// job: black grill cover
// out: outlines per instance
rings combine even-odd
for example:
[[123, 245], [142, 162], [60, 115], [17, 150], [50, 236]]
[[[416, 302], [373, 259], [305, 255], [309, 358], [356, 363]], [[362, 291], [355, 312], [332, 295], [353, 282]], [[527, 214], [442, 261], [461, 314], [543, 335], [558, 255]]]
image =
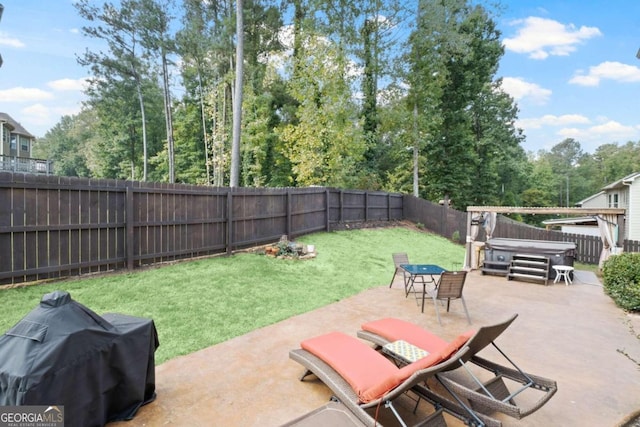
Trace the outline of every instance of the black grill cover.
[[140, 406], [155, 399], [155, 370], [154, 353], [159, 344], [153, 320], [118, 314], [105, 314], [102, 318], [83, 305], [73, 300], [67, 292], [56, 291], [43, 296], [41, 303], [0, 338], [0, 405], [64, 405], [65, 425], [83, 427], [104, 426], [107, 422], [132, 419]]

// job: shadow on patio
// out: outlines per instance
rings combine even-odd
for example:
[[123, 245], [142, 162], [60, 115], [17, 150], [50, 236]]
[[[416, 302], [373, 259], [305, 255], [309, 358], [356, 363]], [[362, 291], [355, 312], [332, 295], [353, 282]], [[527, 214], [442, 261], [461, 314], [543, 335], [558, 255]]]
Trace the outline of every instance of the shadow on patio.
[[[157, 400], [140, 409], [136, 417], [128, 422], [111, 423], [108, 427], [127, 427], [169, 425], [184, 426], [278, 426], [325, 404], [330, 397], [330, 389], [317, 380], [298, 381], [304, 368], [287, 357], [290, 349], [298, 348], [301, 340], [335, 330], [355, 336], [362, 323], [383, 317], [396, 317], [417, 323], [446, 339], [451, 339], [469, 327], [459, 301], [452, 302], [451, 313], [442, 312], [442, 326], [438, 325], [432, 304], [427, 304], [423, 315], [413, 298], [405, 298], [400, 276], [390, 290], [387, 285], [389, 277], [380, 277], [379, 286], [338, 302], [292, 318], [183, 357], [176, 358], [156, 367]], [[514, 312], [520, 315], [496, 342], [523, 370], [558, 381], [558, 391], [546, 405], [521, 421], [495, 414], [507, 426], [614, 426], [640, 408], [640, 368], [635, 361], [640, 361], [640, 316], [628, 314], [617, 308], [603, 290], [595, 274], [578, 271], [573, 285], [555, 284], [545, 286], [534, 283], [508, 280], [498, 276], [483, 276], [476, 270], [466, 279], [465, 296], [474, 327], [503, 320]], [[445, 414], [448, 426], [462, 425], [457, 419]], [[419, 410], [429, 414], [433, 409], [424, 402]], [[493, 359], [488, 349], [480, 355]], [[407, 399], [407, 409], [414, 403]]]

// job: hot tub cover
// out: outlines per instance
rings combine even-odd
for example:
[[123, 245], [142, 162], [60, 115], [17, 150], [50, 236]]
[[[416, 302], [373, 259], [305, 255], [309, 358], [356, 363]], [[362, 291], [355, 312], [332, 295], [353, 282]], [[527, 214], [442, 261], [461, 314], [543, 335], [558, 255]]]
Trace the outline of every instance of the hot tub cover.
[[83, 427], [104, 426], [107, 422], [132, 419], [139, 407], [155, 399], [155, 370], [154, 353], [159, 344], [153, 320], [120, 314], [106, 314], [102, 317], [72, 299], [68, 292], [56, 291], [43, 296], [39, 305], [0, 338], [0, 405], [64, 405], [65, 425]]
[[561, 253], [574, 256], [576, 248], [576, 244], [572, 242], [533, 240], [520, 239], [498, 238], [494, 238], [488, 240], [485, 244], [485, 248], [489, 249], [511, 251], [517, 251], [534, 254], [557, 254]]

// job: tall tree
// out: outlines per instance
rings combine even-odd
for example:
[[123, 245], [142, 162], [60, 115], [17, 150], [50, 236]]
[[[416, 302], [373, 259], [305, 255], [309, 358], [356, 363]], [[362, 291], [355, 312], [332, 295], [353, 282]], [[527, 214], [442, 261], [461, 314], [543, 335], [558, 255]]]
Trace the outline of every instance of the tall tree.
[[370, 178], [362, 184], [368, 188], [376, 188], [382, 185], [387, 171], [382, 166], [381, 162], [387, 148], [382, 140], [381, 131], [381, 121], [379, 101], [381, 94], [387, 90], [390, 80], [395, 77], [393, 64], [400, 63], [399, 58], [402, 46], [397, 41], [400, 32], [407, 28], [409, 24], [409, 8], [404, 2], [396, 1], [364, 0], [360, 6], [360, 15], [356, 21], [361, 24], [355, 52], [362, 68], [361, 86], [362, 90], [362, 104], [361, 111], [363, 122], [363, 130], [366, 143], [365, 162], [363, 166], [367, 171]]
[[300, 55], [292, 60], [294, 72], [290, 85], [292, 94], [300, 105], [296, 111], [297, 122], [286, 126], [281, 132], [281, 137], [285, 142], [297, 185], [353, 186], [358, 173], [357, 166], [364, 153], [364, 141], [362, 135], [360, 122], [355, 115], [356, 109], [351, 99], [349, 83], [343, 78], [346, 59], [334, 44], [320, 37], [309, 35], [300, 44]]
[[197, 138], [201, 135], [200, 144], [204, 158], [205, 184], [211, 184], [213, 180], [212, 173], [212, 165], [210, 131], [211, 118], [207, 113], [205, 102], [210, 86], [213, 85], [215, 68], [211, 66], [212, 60], [210, 49], [214, 46], [213, 27], [216, 23], [213, 11], [207, 7], [207, 4], [199, 0], [183, 0], [184, 11], [182, 22], [182, 27], [177, 33], [176, 37], [177, 47], [182, 59], [182, 66], [181, 71], [185, 89], [183, 101], [187, 106], [196, 102], [199, 110], [199, 126], [190, 126], [183, 129], [186, 133], [183, 138]]
[[[478, 165], [492, 167], [483, 163], [492, 144], [498, 143], [495, 138], [500, 137], [500, 143], [518, 146], [520, 139], [518, 132], [512, 125], [515, 111], [512, 107], [513, 101], [502, 96], [502, 102], [496, 102], [500, 98], [499, 89], [494, 83], [495, 74], [503, 51], [500, 41], [500, 34], [488, 10], [467, 0], [443, 0], [438, 2], [420, 1], [417, 25], [409, 40], [411, 51], [408, 57], [410, 90], [407, 98], [410, 110], [417, 109], [418, 122], [417, 144], [424, 143], [422, 152], [426, 159], [426, 169], [424, 175], [426, 196], [431, 199], [450, 198], [459, 209], [477, 201], [477, 187], [474, 183], [474, 175], [478, 175]], [[495, 165], [492, 170], [482, 172], [495, 176], [498, 169]], [[493, 105], [492, 111], [482, 112], [483, 106]], [[494, 180], [489, 180], [486, 185], [500, 185]]]
[[160, 59], [164, 106], [164, 111], [167, 141], [167, 153], [169, 182], [175, 182], [175, 157], [173, 123], [171, 95], [169, 82], [170, 78], [169, 71], [169, 55], [176, 51], [174, 37], [169, 33], [172, 17], [169, 12], [174, 6], [173, 0], [137, 0], [135, 5], [136, 19], [141, 35], [141, 45], [153, 56]]
[[79, 0], [74, 5], [82, 17], [91, 23], [96, 23], [92, 26], [85, 26], [81, 29], [85, 35], [104, 41], [108, 48], [108, 53], [87, 51], [77, 59], [81, 65], [89, 67], [94, 77], [90, 82], [92, 86], [90, 93], [96, 99], [100, 99], [101, 93], [107, 90], [119, 80], [132, 80], [135, 85], [135, 89], [138, 99], [142, 132], [143, 158], [143, 181], [147, 180], [148, 162], [147, 127], [145, 105], [142, 87], [144, 77], [143, 73], [148, 67], [140, 47], [141, 36], [135, 19], [137, 0], [121, 0], [119, 7], [111, 3], [104, 3], [101, 8], [95, 5], [89, 0]]

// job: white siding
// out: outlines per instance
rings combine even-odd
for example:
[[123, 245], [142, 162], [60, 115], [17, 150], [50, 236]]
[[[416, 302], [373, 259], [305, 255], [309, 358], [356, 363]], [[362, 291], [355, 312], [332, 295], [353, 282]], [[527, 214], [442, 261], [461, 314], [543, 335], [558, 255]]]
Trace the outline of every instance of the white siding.
[[632, 240], [640, 240], [640, 179], [635, 179], [629, 187], [629, 191], [628, 206], [626, 218], [626, 227], [627, 229], [626, 238]]
[[562, 232], [567, 233], [584, 235], [595, 236], [600, 237], [600, 233], [597, 226], [590, 226], [568, 225], [562, 225], [561, 228]]
[[583, 208], [604, 208], [608, 207], [607, 195], [604, 193], [602, 193], [584, 202], [582, 205]]

